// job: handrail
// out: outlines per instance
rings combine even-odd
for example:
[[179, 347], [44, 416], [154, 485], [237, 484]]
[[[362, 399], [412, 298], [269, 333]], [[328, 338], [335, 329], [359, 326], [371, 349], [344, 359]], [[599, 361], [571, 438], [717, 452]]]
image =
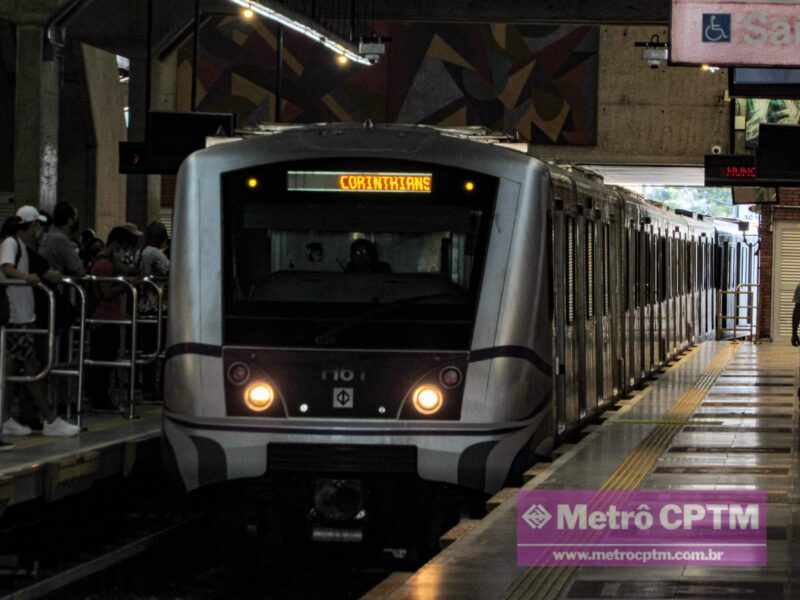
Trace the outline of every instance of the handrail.
[[[53, 367], [54, 359], [55, 333], [55, 297], [53, 291], [47, 286], [40, 282], [34, 285], [21, 280], [3, 279], [0, 283], [0, 288], [11, 287], [26, 287], [37, 288], [47, 293], [48, 303], [48, 313], [49, 317], [47, 329], [26, 328], [10, 327], [6, 325], [0, 326], [0, 427], [4, 422], [4, 414], [6, 391], [6, 386], [8, 382], [32, 383], [44, 379], [49, 374]], [[11, 376], [6, 373], [7, 333], [24, 333], [34, 335], [47, 335], [47, 360], [42, 370], [35, 375], [17, 376]], [[5, 289], [0, 290], [5, 293]]]
[[[130, 319], [120, 320], [114, 320], [87, 318], [83, 323], [96, 324], [110, 324], [131, 325], [130, 347], [131, 357], [129, 361], [120, 361], [115, 366], [127, 366], [130, 370], [128, 420], [136, 419], [135, 406], [136, 368], [137, 364], [136, 356], [137, 338], [138, 289], [133, 282], [138, 280], [120, 276], [102, 277], [88, 275], [81, 278], [81, 282], [100, 284], [106, 283], [121, 284], [127, 287], [132, 302]], [[100, 361], [84, 358], [83, 364], [91, 366], [113, 366], [106, 361]]]
[[[112, 367], [124, 367], [130, 370], [128, 390], [129, 402], [127, 418], [132, 419], [136, 418], [135, 408], [137, 367], [153, 363], [162, 355], [164, 338], [164, 289], [152, 278], [101, 277], [92, 275], [88, 275], [78, 278], [65, 277], [59, 283], [74, 289], [78, 295], [79, 307], [79, 316], [69, 327], [70, 340], [67, 364], [59, 367], [56, 356], [55, 295], [51, 288], [41, 283], [34, 285], [46, 292], [48, 299], [48, 329], [20, 328], [9, 325], [0, 328], [0, 421], [2, 424], [6, 382], [30, 383], [44, 379], [49, 375], [77, 377], [76, 425], [82, 427], [83, 407], [83, 390], [85, 382], [85, 366]], [[5, 372], [7, 333], [24, 333], [47, 336], [47, 359], [44, 367], [38, 374], [13, 376]], [[126, 360], [106, 361], [87, 358], [85, 354], [87, 335], [86, 324], [109, 324], [131, 327], [130, 347], [130, 358]], [[131, 302], [130, 318], [116, 319], [98, 319], [87, 316], [87, 284], [111, 284], [124, 285]], [[149, 287], [154, 290], [158, 300], [156, 319], [139, 317], [139, 287]], [[138, 353], [138, 324], [156, 324], [156, 344], [152, 353]], [[78, 350], [77, 365], [73, 368], [73, 334], [78, 331]], [[20, 280], [0, 280], [0, 286], [26, 286], [32, 285]], [[5, 291], [0, 287], [0, 293]]]
[[[161, 351], [163, 342], [163, 306], [164, 288], [158, 285], [152, 277], [146, 277], [141, 279], [141, 283], [151, 286], [155, 291], [157, 295], [157, 310], [156, 323], [157, 327], [156, 342], [155, 348], [153, 354], [141, 354], [139, 361], [140, 366], [153, 363], [158, 357]], [[141, 319], [140, 322], [149, 322], [149, 319]]]
[[[750, 341], [754, 341], [756, 334], [756, 321], [755, 316], [759, 307], [754, 303], [755, 291], [759, 288], [759, 284], [753, 283], [741, 283], [731, 290], [717, 290], [717, 330], [720, 335], [726, 332], [733, 332], [734, 339], [738, 337], [738, 332], [750, 332], [746, 336]], [[723, 297], [733, 296], [733, 306], [734, 314], [723, 314]], [[733, 320], [733, 327], [723, 327], [724, 321]], [[741, 295], [747, 295], [747, 304], [741, 304]], [[740, 314], [743, 310], [747, 311], [745, 315]], [[746, 321], [743, 325], [739, 324], [742, 320]]]
[[[76, 421], [76, 425], [80, 428], [82, 427], [83, 407], [84, 369], [84, 361], [86, 309], [86, 292], [77, 279], [66, 277], [62, 279], [61, 283], [73, 289], [75, 289], [79, 297], [80, 305], [80, 309], [78, 325], [79, 333], [79, 343], [78, 362], [77, 369], [73, 370], [61, 369], [53, 369], [52, 374], [59, 375], [73, 376], [77, 377]], [[68, 363], [71, 364], [72, 338], [68, 339], [70, 346]], [[71, 323], [69, 331], [71, 335], [72, 324]]]

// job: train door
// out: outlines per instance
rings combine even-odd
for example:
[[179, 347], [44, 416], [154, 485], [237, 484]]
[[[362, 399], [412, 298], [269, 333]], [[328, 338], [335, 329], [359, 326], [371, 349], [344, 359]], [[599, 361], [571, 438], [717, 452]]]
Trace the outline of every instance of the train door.
[[564, 254], [566, 258], [565, 281], [565, 303], [566, 307], [565, 332], [565, 388], [564, 409], [561, 415], [560, 432], [578, 418], [580, 402], [580, 383], [581, 373], [579, 357], [580, 350], [576, 324], [578, 315], [577, 268], [577, 232], [575, 215], [569, 213], [564, 215]]
[[697, 283], [700, 315], [699, 332], [700, 336], [705, 339], [707, 332], [707, 295], [705, 285], [706, 253], [706, 234], [701, 234], [698, 246], [698, 260]]
[[610, 292], [610, 269], [609, 265], [611, 245], [609, 240], [610, 228], [608, 222], [602, 221], [597, 224], [598, 229], [597, 262], [596, 260], [599, 288], [598, 287], [597, 319], [598, 325], [597, 330], [599, 350], [598, 354], [600, 367], [598, 371], [598, 399], [601, 404], [611, 401], [614, 396], [614, 350], [612, 326]]
[[673, 240], [673, 300], [674, 310], [673, 314], [674, 318], [673, 326], [674, 336], [674, 352], [677, 353], [682, 349], [682, 322], [683, 318], [681, 296], [681, 275], [682, 271], [680, 230], [676, 229]]
[[688, 242], [682, 236], [679, 242], [679, 263], [680, 267], [679, 284], [679, 302], [680, 306], [679, 337], [680, 348], [683, 349], [687, 346], [689, 338], [688, 323], [688, 310], [686, 278], [687, 266], [687, 250]]
[[644, 233], [645, 249], [644, 305], [646, 310], [645, 321], [645, 338], [646, 342], [645, 353], [645, 370], [649, 375], [656, 370], [656, 327], [657, 311], [654, 292], [655, 288], [654, 280], [655, 276], [655, 251], [653, 227], [648, 224]]
[[553, 274], [554, 314], [554, 330], [557, 372], [556, 383], [556, 412], [557, 434], [563, 433], [576, 414], [574, 406], [577, 393], [578, 370], [575, 349], [575, 334], [574, 330], [575, 310], [574, 217], [565, 213], [565, 206], [570, 205], [574, 202], [571, 184], [554, 177], [553, 182], [554, 195], [552, 224], [553, 228], [554, 268]]
[[597, 286], [598, 278], [596, 274], [595, 261], [597, 256], [596, 243], [596, 224], [593, 218], [594, 212], [591, 207], [591, 200], [586, 196], [583, 222], [584, 246], [583, 256], [584, 260], [582, 269], [585, 275], [583, 285], [585, 301], [583, 314], [585, 318], [584, 327], [585, 343], [583, 347], [585, 358], [585, 392], [580, 416], [583, 417], [597, 408], [598, 392], [598, 381], [597, 376], [598, 368], [602, 363], [598, 361], [599, 341], [597, 330], [598, 323], [597, 314]]
[[641, 381], [645, 376], [647, 366], [646, 359], [646, 296], [647, 256], [646, 234], [641, 224], [637, 220], [637, 226], [635, 231], [637, 248], [636, 275], [635, 285], [636, 289], [636, 300], [635, 304], [637, 324], [637, 380]]
[[631, 209], [627, 218], [625, 232], [627, 242], [626, 281], [625, 291], [627, 300], [627, 316], [628, 362], [629, 366], [628, 375], [628, 386], [633, 386], [639, 381], [641, 372], [640, 341], [641, 328], [638, 316], [638, 275], [639, 259], [638, 236], [638, 228], [635, 228], [636, 218], [635, 209]]
[[608, 293], [610, 320], [612, 331], [611, 343], [612, 347], [613, 377], [612, 396], [617, 398], [627, 387], [626, 326], [624, 307], [625, 307], [625, 277], [624, 273], [626, 250], [624, 239], [624, 200], [614, 191], [609, 199], [611, 213], [607, 229], [609, 254], [608, 261], [609, 288]]
[[693, 239], [688, 233], [685, 245], [685, 260], [684, 285], [686, 300], [686, 336], [687, 344], [690, 345], [694, 342], [695, 329], [694, 316], [694, 299], [692, 285], [693, 263], [693, 248], [694, 244]]

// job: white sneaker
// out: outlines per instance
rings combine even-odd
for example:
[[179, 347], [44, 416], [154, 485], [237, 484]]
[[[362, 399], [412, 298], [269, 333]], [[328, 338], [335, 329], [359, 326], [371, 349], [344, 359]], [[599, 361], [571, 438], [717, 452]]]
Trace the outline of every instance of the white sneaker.
[[32, 432], [31, 428], [18, 423], [15, 419], [11, 418], [2, 425], [2, 434], [12, 436], [29, 436]]
[[52, 423], [45, 422], [43, 428], [43, 434], [46, 436], [50, 436], [71, 437], [76, 435], [80, 432], [80, 428], [65, 421], [58, 416]]

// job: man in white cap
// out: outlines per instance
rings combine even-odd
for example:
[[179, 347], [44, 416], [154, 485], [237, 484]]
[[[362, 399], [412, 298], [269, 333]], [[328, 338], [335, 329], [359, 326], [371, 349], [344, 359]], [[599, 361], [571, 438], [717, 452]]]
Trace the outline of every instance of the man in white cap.
[[[41, 222], [47, 221], [34, 206], [23, 206], [16, 212], [17, 220], [16, 234], [6, 238], [0, 245], [0, 269], [3, 279], [12, 279], [25, 281], [32, 286], [40, 282], [39, 276], [30, 272], [30, 259], [27, 246], [34, 246], [42, 232]], [[36, 355], [33, 335], [26, 333], [9, 333], [7, 337], [7, 356], [6, 373], [22, 369], [29, 374], [40, 371], [40, 364]], [[27, 388], [41, 411], [44, 420], [43, 433], [48, 436], [73, 436], [79, 434], [79, 427], [70, 424], [58, 417], [56, 409], [47, 402], [46, 385], [44, 381], [27, 384]], [[32, 326], [36, 320], [33, 288], [29, 286], [7, 286], [10, 312], [9, 325], [15, 328], [23, 328]], [[31, 435], [31, 429], [19, 423], [14, 418], [8, 418], [2, 425], [2, 435], [20, 436]]]

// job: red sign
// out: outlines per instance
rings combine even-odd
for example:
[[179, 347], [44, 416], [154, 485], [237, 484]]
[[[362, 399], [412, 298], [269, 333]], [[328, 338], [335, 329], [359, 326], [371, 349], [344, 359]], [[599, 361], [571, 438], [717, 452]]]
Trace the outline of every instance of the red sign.
[[753, 0], [746, 2], [739, 0], [708, 1], [704, 0], [672, 0], [670, 61], [679, 64], [748, 66], [800, 66], [800, 6], [795, 3]]
[[757, 171], [756, 167], [740, 166], [729, 166], [724, 168], [724, 176], [726, 177], [738, 179], [757, 178]]

